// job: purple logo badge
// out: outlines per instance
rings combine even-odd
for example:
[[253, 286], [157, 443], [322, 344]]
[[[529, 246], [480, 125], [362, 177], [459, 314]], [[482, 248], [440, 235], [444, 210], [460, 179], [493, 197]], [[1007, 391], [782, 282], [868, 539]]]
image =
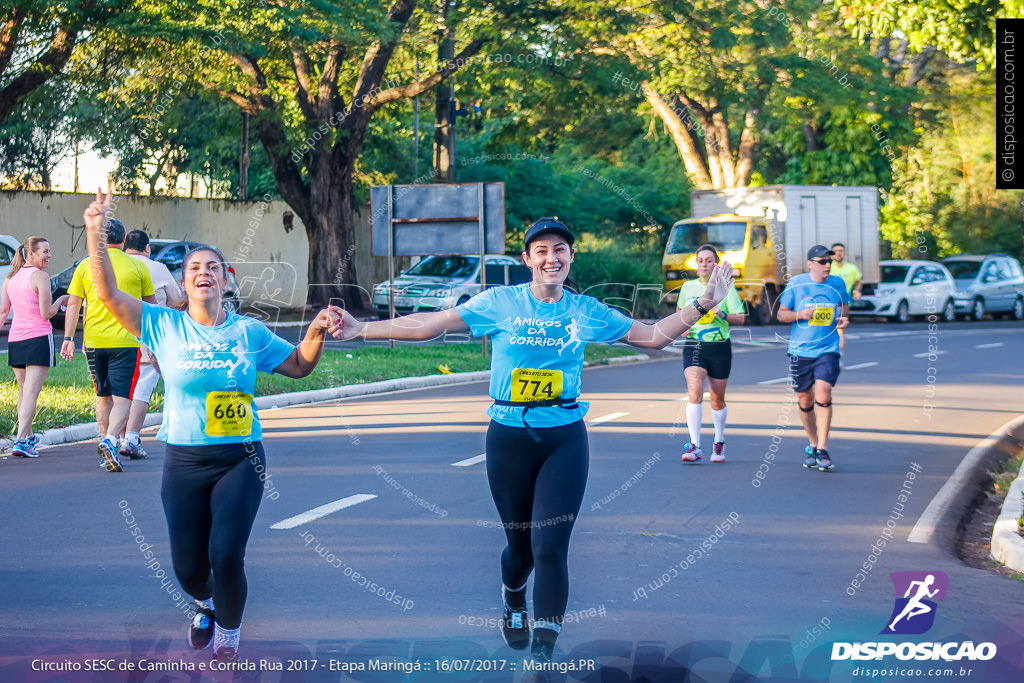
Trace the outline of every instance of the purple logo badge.
[[937, 605], [936, 600], [945, 600], [950, 578], [945, 573], [936, 571], [906, 571], [890, 573], [893, 582], [896, 596], [894, 608], [887, 625], [880, 634], [916, 635], [925, 633], [933, 626]]

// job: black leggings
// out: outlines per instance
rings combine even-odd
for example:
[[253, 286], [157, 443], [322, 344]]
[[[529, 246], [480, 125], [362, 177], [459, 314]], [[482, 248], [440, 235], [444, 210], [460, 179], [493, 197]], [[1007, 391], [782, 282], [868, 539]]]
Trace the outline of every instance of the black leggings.
[[259, 477], [266, 465], [261, 442], [254, 443], [201, 446], [181, 446], [167, 444], [161, 495], [168, 524], [172, 561], [176, 576], [186, 593], [199, 600], [214, 597], [217, 623], [228, 630], [240, 627], [247, 593], [247, 585], [244, 569], [245, 548], [262, 498], [263, 486]]
[[525, 428], [507, 426], [491, 421], [486, 438], [486, 465], [490, 488], [509, 543], [501, 555], [501, 573], [503, 584], [512, 590], [524, 585], [532, 569], [536, 568], [533, 597], [535, 618], [560, 623], [567, 605], [569, 580], [567, 558], [570, 535], [582, 502], [589, 469], [589, 446], [584, 422], [580, 420], [569, 425], [535, 429], [541, 440], [535, 443]]

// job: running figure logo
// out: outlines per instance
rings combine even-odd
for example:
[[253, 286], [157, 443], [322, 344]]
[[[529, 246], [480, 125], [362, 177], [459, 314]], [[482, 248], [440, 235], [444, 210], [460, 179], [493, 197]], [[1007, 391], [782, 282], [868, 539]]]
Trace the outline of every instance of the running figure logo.
[[574, 345], [573, 352], [581, 345], [581, 340], [578, 335], [579, 331], [579, 327], [575, 320], [571, 320], [566, 326], [566, 330], [568, 333], [568, 338], [562, 340], [562, 344], [558, 353], [560, 357], [563, 351], [570, 345]]
[[890, 574], [896, 593], [895, 605], [888, 624], [881, 633], [888, 634], [916, 635], [926, 633], [933, 625], [938, 604], [931, 599], [945, 600], [950, 578], [944, 573], [936, 571], [930, 572], [894, 572]]

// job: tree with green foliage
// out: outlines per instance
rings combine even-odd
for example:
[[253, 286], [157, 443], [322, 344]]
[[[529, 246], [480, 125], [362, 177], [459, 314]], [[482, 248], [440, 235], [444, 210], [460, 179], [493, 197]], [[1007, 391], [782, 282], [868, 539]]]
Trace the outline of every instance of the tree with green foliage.
[[[441, 12], [437, 6], [420, 7], [414, 0], [396, 0], [385, 9], [373, 2], [320, 2], [235, 0], [193, 3], [179, 1], [147, 4], [140, 7], [134, 41], [146, 39], [148, 50], [162, 54], [176, 80], [194, 82], [226, 99], [251, 116], [253, 129], [265, 150], [280, 194], [304, 223], [310, 243], [309, 282], [321, 285], [312, 290], [318, 305], [335, 296], [352, 306], [361, 306], [355, 282], [354, 268], [338, 269], [355, 238], [353, 179], [372, 119], [383, 108], [426, 93], [460, 68], [489, 41], [556, 19], [561, 11], [538, 4], [523, 6], [517, 3], [458, 3]], [[461, 47], [452, 61], [427, 68], [419, 79], [412, 76], [414, 56], [434, 54], [438, 30], [443, 33], [455, 28]], [[437, 24], [442, 15], [447, 23]]]
[[887, 41], [897, 34], [905, 39], [911, 51], [922, 54], [936, 48], [958, 62], [976, 61], [983, 66], [994, 66], [996, 18], [1024, 17], [1024, 0], [908, 0], [835, 0], [846, 25], [855, 36], [863, 40], [880, 37]]
[[9, 0], [0, 7], [0, 122], [4, 121], [23, 98], [61, 72], [71, 57], [75, 47], [107, 23], [125, 2], [118, 0], [65, 0], [56, 2], [41, 0]]

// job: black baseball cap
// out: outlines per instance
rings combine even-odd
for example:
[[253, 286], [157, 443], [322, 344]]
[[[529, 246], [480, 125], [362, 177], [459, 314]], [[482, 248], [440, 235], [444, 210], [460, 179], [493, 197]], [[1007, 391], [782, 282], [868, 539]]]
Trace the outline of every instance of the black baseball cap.
[[551, 233], [557, 234], [565, 238], [571, 247], [574, 243], [575, 237], [564, 224], [556, 219], [552, 218], [541, 218], [531, 225], [526, 232], [524, 240], [525, 248], [528, 252], [530, 243], [537, 238], [544, 234]]
[[807, 254], [807, 260], [817, 259], [827, 255], [830, 256], [834, 255], [834, 252], [823, 245], [814, 245], [809, 250]]
[[123, 223], [117, 219], [110, 219], [105, 225], [107, 243], [118, 244], [125, 241], [126, 229]]

